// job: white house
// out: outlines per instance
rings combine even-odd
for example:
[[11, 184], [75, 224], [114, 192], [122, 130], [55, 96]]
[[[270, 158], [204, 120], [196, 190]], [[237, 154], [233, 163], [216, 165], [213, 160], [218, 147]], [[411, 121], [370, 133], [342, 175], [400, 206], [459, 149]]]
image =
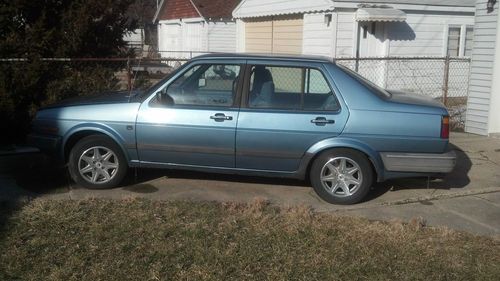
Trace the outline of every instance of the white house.
[[478, 0], [476, 6], [476, 18], [474, 40], [472, 54], [471, 71], [467, 109], [466, 126], [465, 131], [483, 135], [493, 135], [500, 136], [500, 22], [498, 16], [499, 5], [497, 1]]
[[158, 22], [158, 48], [162, 57], [183, 57], [185, 58], [205, 52], [236, 52], [236, 26], [235, 21], [232, 17], [232, 12], [240, 0], [162, 0], [154, 17], [154, 22]]
[[123, 36], [123, 40], [127, 43], [127, 46], [135, 51], [137, 56], [141, 56], [145, 57], [150, 56], [154, 56], [155, 54], [157, 42], [157, 32], [156, 25], [152, 21], [156, 11], [157, 11], [157, 0], [144, 0], [140, 1], [135, 1], [128, 9], [126, 14], [129, 20], [137, 21], [139, 28], [127, 33]]
[[436, 56], [470, 56], [474, 21], [475, 0], [446, 0], [442, 1], [426, 0], [359, 0], [355, 1], [349, 0], [243, 0], [233, 12], [233, 17], [237, 19], [238, 29], [238, 51], [255, 52], [313, 54], [336, 57]]
[[[233, 17], [237, 19], [238, 41], [237, 50], [243, 52], [309, 54], [340, 58], [393, 57], [470, 57], [474, 27], [475, 0], [445, 0], [441, 1], [427, 0], [293, 0], [244, 0], [233, 10]], [[356, 67], [359, 73], [385, 88], [424, 93], [437, 97], [443, 95], [442, 84], [443, 79], [443, 62], [433, 62], [431, 66], [421, 62], [405, 61], [405, 65], [395, 66], [385, 60], [365, 62]], [[449, 95], [466, 97], [465, 85], [458, 83], [466, 80], [469, 69], [465, 68], [459, 73], [453, 69], [454, 74], [449, 78], [457, 81], [450, 81]], [[352, 60], [349, 65], [354, 68]]]

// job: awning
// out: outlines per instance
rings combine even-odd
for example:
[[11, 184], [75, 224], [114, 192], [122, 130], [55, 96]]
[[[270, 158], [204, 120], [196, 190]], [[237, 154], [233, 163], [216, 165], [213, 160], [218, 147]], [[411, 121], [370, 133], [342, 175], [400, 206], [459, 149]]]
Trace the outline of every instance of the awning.
[[356, 21], [361, 22], [367, 22], [365, 21], [374, 22], [402, 22], [406, 21], [407, 17], [406, 13], [400, 10], [392, 8], [359, 8], [356, 13]]
[[291, 1], [281, 0], [243, 0], [233, 11], [233, 17], [237, 19], [251, 18], [286, 15], [322, 12], [330, 11], [334, 11], [334, 2], [331, 0], [295, 0]]

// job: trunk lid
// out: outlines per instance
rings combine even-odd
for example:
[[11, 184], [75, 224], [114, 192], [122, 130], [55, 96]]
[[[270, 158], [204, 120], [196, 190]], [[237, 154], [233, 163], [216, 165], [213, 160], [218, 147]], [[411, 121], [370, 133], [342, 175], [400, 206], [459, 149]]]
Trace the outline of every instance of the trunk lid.
[[389, 90], [391, 91], [388, 91], [391, 95], [390, 101], [405, 104], [423, 106], [432, 107], [442, 109], [447, 109], [444, 105], [439, 99], [435, 99], [430, 97], [412, 94], [410, 94], [403, 92], [399, 91], [395, 91]]

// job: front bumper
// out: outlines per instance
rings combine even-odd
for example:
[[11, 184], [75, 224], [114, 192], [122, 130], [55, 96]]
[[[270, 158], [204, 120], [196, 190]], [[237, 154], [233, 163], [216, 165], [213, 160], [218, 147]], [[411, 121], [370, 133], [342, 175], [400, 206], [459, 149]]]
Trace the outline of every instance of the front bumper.
[[452, 171], [456, 164], [456, 155], [455, 151], [451, 151], [441, 154], [413, 153], [400, 153], [386, 152], [380, 153], [386, 170], [392, 172], [404, 172], [427, 173], [448, 173]]
[[60, 151], [60, 147], [62, 140], [62, 138], [58, 136], [43, 135], [35, 134], [31, 134], [29, 135], [28, 136], [28, 144], [37, 148], [43, 153], [53, 157], [58, 158], [61, 150]]

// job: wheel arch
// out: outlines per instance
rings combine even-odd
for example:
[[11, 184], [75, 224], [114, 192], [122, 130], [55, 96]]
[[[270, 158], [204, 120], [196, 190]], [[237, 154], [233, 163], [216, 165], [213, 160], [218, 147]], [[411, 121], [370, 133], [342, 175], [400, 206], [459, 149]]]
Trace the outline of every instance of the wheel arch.
[[71, 150], [77, 142], [86, 137], [93, 135], [101, 135], [107, 137], [117, 144], [120, 148], [127, 162], [129, 162], [129, 156], [126, 150], [124, 145], [124, 141], [117, 132], [108, 127], [102, 125], [98, 126], [94, 125], [91, 126], [87, 125], [83, 125], [74, 128], [63, 136], [63, 141], [61, 150], [61, 156], [66, 164]]
[[365, 143], [352, 139], [338, 138], [333, 139], [329, 139], [321, 141], [315, 144], [308, 149], [304, 156], [302, 160], [300, 169], [299, 173], [303, 178], [307, 178], [309, 174], [312, 165], [315, 159], [324, 152], [333, 149], [349, 149], [354, 150], [360, 152], [367, 157], [371, 165], [376, 178], [377, 182], [383, 181], [384, 177], [384, 168], [382, 160], [378, 152]]

